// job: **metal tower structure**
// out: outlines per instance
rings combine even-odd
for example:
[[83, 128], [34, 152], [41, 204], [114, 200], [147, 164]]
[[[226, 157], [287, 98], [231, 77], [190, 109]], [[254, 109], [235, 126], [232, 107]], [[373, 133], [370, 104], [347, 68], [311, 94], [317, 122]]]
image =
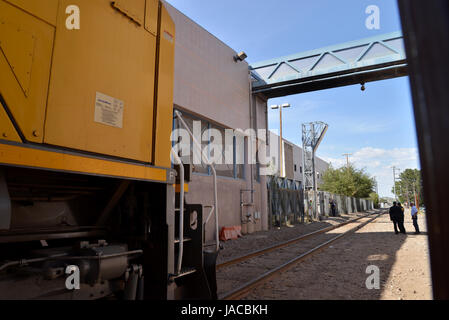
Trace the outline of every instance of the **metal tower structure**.
[[[318, 219], [317, 206], [317, 177], [315, 159], [316, 152], [324, 137], [328, 129], [328, 125], [323, 122], [314, 122], [310, 123], [302, 124], [303, 144], [303, 181], [304, 195], [308, 194], [309, 195], [308, 199], [313, 198], [313, 202], [312, 207], [313, 211], [312, 215], [314, 219]], [[307, 203], [307, 208], [310, 208], [309, 203]]]

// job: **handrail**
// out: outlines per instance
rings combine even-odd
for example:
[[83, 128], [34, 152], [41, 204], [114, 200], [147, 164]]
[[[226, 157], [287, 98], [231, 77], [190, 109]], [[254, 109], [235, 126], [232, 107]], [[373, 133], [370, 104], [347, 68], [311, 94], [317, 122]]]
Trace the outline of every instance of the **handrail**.
[[216, 251], [218, 252], [220, 249], [219, 239], [218, 210], [218, 204], [217, 181], [217, 175], [216, 170], [214, 166], [210, 161], [208, 157], [207, 157], [202, 149], [201, 145], [195, 138], [193, 134], [188, 126], [182, 117], [182, 113], [176, 110], [175, 115], [180, 121], [191, 137], [195, 145], [199, 151], [202, 159], [207, 165], [211, 170], [213, 175], [214, 193], [214, 206], [215, 222], [216, 236], [215, 234], [216, 242]]
[[183, 257], [184, 245], [184, 200], [185, 192], [184, 188], [185, 178], [184, 166], [181, 159], [177, 153], [172, 149], [172, 153], [176, 161], [180, 168], [180, 206], [179, 211], [180, 209], [179, 216], [180, 214], [179, 223], [179, 252], [177, 268], [177, 274], [180, 275], [182, 268]]
[[207, 224], [212, 216], [213, 212], [214, 214], [215, 207], [213, 206], [204, 206], [204, 208], [211, 208], [211, 210], [204, 224], [205, 225]]

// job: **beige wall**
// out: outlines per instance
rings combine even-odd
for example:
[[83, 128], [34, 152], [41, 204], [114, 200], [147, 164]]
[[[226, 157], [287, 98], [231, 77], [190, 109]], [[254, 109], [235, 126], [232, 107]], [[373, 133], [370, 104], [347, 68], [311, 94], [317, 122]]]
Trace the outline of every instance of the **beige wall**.
[[193, 21], [171, 6], [166, 4], [168, 10], [176, 25], [175, 74], [174, 97], [174, 103], [192, 112], [212, 120], [231, 128], [247, 128], [249, 124], [249, 71], [247, 62], [234, 63], [233, 57], [237, 53]]
[[[234, 62], [233, 58], [236, 52], [170, 5], [165, 4], [176, 25], [175, 70], [174, 102], [177, 107], [199, 117], [227, 128], [245, 130], [256, 125], [259, 129], [266, 129], [266, 100], [261, 97], [252, 97], [250, 93], [249, 71], [247, 62]], [[257, 212], [261, 212], [261, 219], [256, 220], [254, 226], [256, 231], [268, 228], [266, 180], [262, 177], [260, 183], [252, 180], [251, 166], [245, 164], [245, 179], [218, 178], [219, 227], [241, 225], [240, 192], [245, 189], [254, 189], [254, 207], [244, 208], [244, 214]], [[204, 206], [213, 205], [213, 181], [211, 176], [207, 176], [194, 174], [186, 200], [189, 204], [199, 203]], [[214, 220], [212, 217], [206, 229], [206, 241], [214, 239]], [[203, 214], [206, 220], [210, 209], [205, 207]], [[251, 200], [250, 193], [245, 193], [245, 203]]]
[[[292, 179], [298, 181], [303, 181], [303, 175], [301, 172], [301, 166], [304, 171], [303, 160], [303, 154], [302, 147], [296, 145], [284, 139], [284, 161], [286, 166], [285, 170], [288, 179]], [[319, 185], [322, 181], [321, 177], [324, 173], [329, 167], [329, 163], [318, 157], [316, 157], [316, 171], [320, 173], [320, 177], [318, 181]], [[274, 140], [278, 140], [279, 136], [274, 133], [270, 131], [270, 135], [272, 136]], [[295, 164], [297, 168], [295, 173], [294, 169]]]

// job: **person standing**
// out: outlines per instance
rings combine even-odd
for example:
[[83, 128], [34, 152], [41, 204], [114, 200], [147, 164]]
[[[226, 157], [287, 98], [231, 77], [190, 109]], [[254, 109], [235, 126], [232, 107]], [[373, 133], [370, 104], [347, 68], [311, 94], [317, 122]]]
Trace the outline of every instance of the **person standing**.
[[395, 235], [399, 233], [397, 223], [397, 211], [396, 206], [397, 208], [397, 203], [395, 202], [393, 202], [393, 206], [391, 207], [390, 208], [389, 212], [390, 216], [390, 220], [393, 222], [394, 226]]
[[397, 234], [401, 233], [406, 234], [406, 232], [404, 226], [404, 215], [400, 206], [397, 202], [394, 202], [392, 207], [389, 209], [390, 218], [394, 225], [395, 234]]
[[420, 231], [418, 221], [418, 210], [414, 203], [412, 203], [411, 205], [412, 207], [411, 212], [414, 228], [415, 226], [415, 234], [420, 234]]
[[402, 206], [400, 202], [397, 203], [399, 209], [398, 212], [398, 226], [400, 230], [400, 233], [405, 234], [406, 234], [406, 231], [404, 226], [405, 216], [405, 210], [403, 206]]
[[334, 200], [331, 200], [331, 204], [330, 202], [331, 208], [331, 213], [333, 217], [336, 217], [337, 213], [336, 215], [336, 205]]

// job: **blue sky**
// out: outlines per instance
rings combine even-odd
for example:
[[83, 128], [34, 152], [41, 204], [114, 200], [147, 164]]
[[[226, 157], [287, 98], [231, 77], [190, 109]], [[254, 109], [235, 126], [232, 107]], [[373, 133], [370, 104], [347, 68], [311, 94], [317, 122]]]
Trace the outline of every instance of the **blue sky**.
[[[243, 1], [227, 0], [168, 0], [171, 4], [188, 16], [236, 51], [245, 51], [248, 55], [247, 61], [251, 63], [395, 31], [401, 30], [398, 8], [395, 0], [313, 0], [247, 0]], [[419, 167], [416, 135], [408, 77], [377, 82], [367, 83], [365, 92], [361, 91], [359, 85], [297, 95], [270, 100], [268, 105], [289, 102], [293, 108], [284, 111], [284, 137], [300, 145], [301, 137], [300, 125], [304, 122], [323, 121], [331, 126], [318, 152], [319, 156], [332, 162], [334, 166], [339, 167], [345, 163], [342, 153], [353, 153], [352, 160], [358, 168], [365, 168], [369, 174], [377, 177], [379, 184], [379, 193], [383, 196], [392, 196], [393, 175], [391, 166], [395, 165], [402, 169]], [[376, 5], [380, 8], [381, 30], [369, 30], [364, 26], [367, 15], [364, 10], [370, 5]], [[279, 129], [279, 119], [278, 112], [269, 110], [269, 127], [274, 130]]]

